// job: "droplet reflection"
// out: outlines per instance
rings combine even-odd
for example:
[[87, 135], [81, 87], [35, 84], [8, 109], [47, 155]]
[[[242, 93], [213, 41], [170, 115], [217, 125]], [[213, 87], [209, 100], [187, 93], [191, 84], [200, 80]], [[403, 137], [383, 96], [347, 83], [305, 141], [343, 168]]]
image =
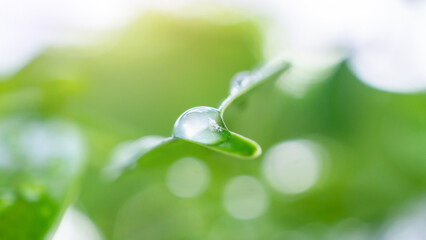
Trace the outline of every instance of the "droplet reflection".
[[189, 157], [184, 157], [174, 162], [169, 168], [167, 172], [166, 179], [166, 184], [168, 188], [174, 195], [185, 198], [189, 198], [198, 196], [203, 193], [209, 184], [210, 176], [209, 170], [207, 166], [201, 161], [195, 158]]
[[265, 156], [263, 164], [263, 173], [272, 186], [277, 190], [283, 193], [290, 194], [295, 194], [303, 192], [312, 187], [318, 180], [320, 173], [322, 160], [319, 151], [319, 146], [315, 143], [308, 140], [294, 140], [292, 141], [287, 141], [279, 144], [270, 149]]
[[228, 182], [225, 188], [223, 201], [226, 211], [232, 216], [238, 219], [243, 219], [243, 220], [256, 218], [262, 215], [267, 209], [268, 202], [265, 190], [261, 183], [255, 178], [250, 176], [239, 176], [234, 178]]

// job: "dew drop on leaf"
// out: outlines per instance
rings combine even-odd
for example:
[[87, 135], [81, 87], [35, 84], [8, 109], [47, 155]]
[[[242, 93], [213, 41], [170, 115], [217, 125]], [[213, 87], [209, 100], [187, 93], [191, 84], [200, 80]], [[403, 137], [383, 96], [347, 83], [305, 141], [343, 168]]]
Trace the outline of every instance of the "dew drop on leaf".
[[251, 85], [261, 80], [261, 76], [260, 72], [256, 71], [253, 72], [249, 71], [238, 72], [231, 80], [230, 87], [230, 93], [231, 95], [235, 95], [243, 91]]
[[220, 110], [210, 107], [195, 107], [184, 112], [177, 120], [174, 126], [172, 137], [183, 139], [200, 144], [220, 152], [243, 157], [257, 157], [261, 152], [260, 146], [255, 142], [249, 139], [228, 130], [223, 121]]
[[184, 112], [177, 120], [174, 126], [173, 133], [173, 137], [176, 137], [189, 140], [195, 142], [208, 145], [214, 145], [219, 144], [225, 141], [229, 138], [230, 134], [225, 125], [220, 115], [219, 110], [211, 107], [195, 107]]

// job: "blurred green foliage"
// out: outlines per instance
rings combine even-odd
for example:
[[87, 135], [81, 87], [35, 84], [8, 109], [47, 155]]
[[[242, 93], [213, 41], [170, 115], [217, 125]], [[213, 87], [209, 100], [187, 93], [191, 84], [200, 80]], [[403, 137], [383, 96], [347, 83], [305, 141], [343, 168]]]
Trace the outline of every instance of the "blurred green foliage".
[[78, 130], [74, 125], [59, 119], [39, 119], [22, 116], [16, 116], [12, 118], [2, 118], [0, 126], [0, 239], [42, 239], [55, 222], [57, 216], [72, 199], [76, 192], [75, 185], [81, 171], [85, 157], [85, 152], [82, 139]]
[[[262, 158], [247, 160], [227, 156], [199, 146], [181, 142], [150, 152], [141, 166], [116, 181], [105, 179], [101, 173], [117, 144], [151, 134], [169, 136], [174, 122], [183, 111], [195, 106], [216, 106], [227, 93], [230, 79], [237, 72], [251, 69], [262, 62], [262, 37], [255, 23], [249, 20], [227, 25], [221, 25], [207, 20], [157, 14], [147, 14], [126, 29], [106, 37], [109, 41], [83, 50], [69, 49], [49, 49], [10, 79], [0, 81], [0, 114], [2, 123], [11, 117], [26, 118], [23, 124], [2, 132], [0, 146], [6, 146], [13, 152], [14, 170], [1, 164], [0, 239], [42, 239], [71, 199], [75, 199], [76, 205], [94, 221], [106, 239], [342, 239], [345, 234], [363, 229], [364, 239], [375, 239], [383, 224], [395, 210], [424, 195], [426, 178], [426, 94], [401, 95], [374, 90], [364, 85], [353, 75], [344, 62], [337, 66], [329, 78], [311, 85], [304, 98], [295, 98], [281, 91], [272, 83], [263, 86], [253, 92], [249, 98], [230, 107], [224, 117], [229, 129], [256, 140], [266, 151], [279, 142], [296, 139], [308, 139], [321, 145], [328, 156], [317, 183], [306, 192], [295, 195], [282, 194], [271, 188], [261, 171]], [[26, 150], [16, 150], [20, 142], [2, 143], [5, 139], [10, 140], [25, 134], [26, 125], [33, 121], [46, 122], [56, 118], [77, 125], [76, 131], [83, 135], [88, 162], [81, 179], [74, 175], [60, 185], [61, 190], [56, 199], [52, 197], [47, 182], [61, 180], [64, 173], [60, 171], [45, 175], [54, 166], [47, 165], [47, 169], [34, 169], [18, 163], [33, 160], [19, 155]], [[266, 213], [252, 220], [239, 220], [229, 215], [223, 207], [223, 189], [230, 179], [242, 175], [254, 176], [265, 186], [269, 203]], [[182, 157], [196, 157], [210, 169], [210, 184], [203, 194], [194, 198], [181, 198], [172, 194], [166, 186], [165, 177], [171, 163]], [[35, 201], [26, 201], [18, 194], [16, 200], [7, 202], [11, 193], [16, 194], [19, 188], [16, 184], [28, 179], [30, 187], [48, 192]], [[66, 162], [67, 156], [53, 160], [59, 165]], [[80, 190], [77, 198], [72, 186], [77, 186]]]

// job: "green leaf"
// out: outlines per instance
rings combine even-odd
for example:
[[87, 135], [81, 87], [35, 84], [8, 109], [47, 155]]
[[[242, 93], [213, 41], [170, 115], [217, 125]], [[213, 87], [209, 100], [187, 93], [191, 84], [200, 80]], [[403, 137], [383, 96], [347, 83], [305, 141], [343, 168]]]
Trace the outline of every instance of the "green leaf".
[[130, 170], [136, 167], [139, 159], [154, 149], [163, 148], [175, 141], [179, 141], [177, 139], [169, 138], [158, 136], [153, 135], [151, 136], [145, 136], [137, 140], [128, 142], [122, 143], [115, 148], [111, 156], [111, 160], [109, 165], [103, 169], [103, 177], [109, 180], [114, 180], [121, 175], [122, 172], [126, 170]]
[[126, 169], [136, 167], [138, 161], [143, 161], [142, 157], [153, 149], [162, 148], [166, 149], [171, 142], [182, 141], [186, 141], [203, 146], [222, 153], [244, 158], [253, 158], [258, 157], [261, 153], [261, 147], [254, 141], [231, 131], [227, 128], [223, 120], [223, 115], [226, 109], [234, 102], [238, 99], [250, 94], [255, 88], [269, 81], [273, 81], [280, 77], [282, 73], [288, 69], [290, 65], [287, 62], [279, 61], [268, 64], [258, 70], [250, 72], [243, 72], [236, 74], [231, 82], [230, 94], [220, 105], [218, 109], [204, 106], [196, 107], [190, 109], [186, 111], [177, 119], [173, 129], [172, 137], [167, 138], [156, 136], [145, 136], [138, 140], [118, 146], [113, 155], [112, 161], [105, 169], [106, 174], [113, 178], [118, 176]]
[[219, 110], [211, 107], [196, 107], [188, 110], [181, 115], [177, 120], [174, 126], [172, 137], [176, 139], [181, 139], [201, 145], [220, 152], [240, 157], [251, 158], [257, 157], [261, 152], [260, 146], [255, 142], [238, 134], [231, 132], [224, 123]]
[[84, 156], [84, 150], [81, 136], [78, 129], [68, 122], [56, 119], [40, 120], [30, 119], [20, 116], [12, 118], [4, 119], [0, 124], [0, 239], [43, 239], [71, 199], [75, 192], [74, 185], [82, 169]]
[[230, 86], [229, 96], [222, 102], [218, 108], [223, 116], [227, 108], [234, 102], [240, 98], [250, 94], [251, 91], [260, 86], [270, 81], [274, 81], [282, 75], [285, 71], [289, 69], [290, 65], [289, 63], [281, 60], [272, 61], [261, 68], [250, 71], [245, 71], [238, 73], [232, 78]]

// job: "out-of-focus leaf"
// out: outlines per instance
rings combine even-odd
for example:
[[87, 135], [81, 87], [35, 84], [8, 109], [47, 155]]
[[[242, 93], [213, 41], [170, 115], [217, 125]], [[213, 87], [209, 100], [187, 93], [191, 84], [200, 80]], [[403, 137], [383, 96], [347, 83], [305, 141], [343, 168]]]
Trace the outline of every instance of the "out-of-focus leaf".
[[103, 170], [103, 174], [106, 179], [115, 179], [121, 175], [123, 171], [129, 170], [133, 169], [137, 167], [138, 161], [143, 156], [156, 148], [162, 148], [170, 144], [174, 141], [177, 141], [177, 139], [161, 137], [162, 136], [146, 136], [134, 141], [126, 142], [122, 143], [115, 147], [111, 156], [110, 162]]
[[289, 69], [290, 65], [289, 63], [282, 60], [277, 59], [277, 60], [272, 61], [258, 69], [255, 69], [251, 71], [246, 71], [238, 73], [231, 79], [229, 94], [229, 96], [222, 102], [218, 108], [222, 115], [223, 115], [227, 108], [236, 100], [250, 94], [248, 93], [257, 87], [262, 85], [269, 81], [276, 81], [285, 71]]
[[44, 239], [47, 233], [55, 223], [64, 208], [75, 194], [75, 184], [78, 177], [81, 173], [85, 152], [81, 134], [75, 126], [65, 121], [52, 119], [31, 119], [27, 117], [18, 116], [4, 119], [0, 122], [0, 239]]

